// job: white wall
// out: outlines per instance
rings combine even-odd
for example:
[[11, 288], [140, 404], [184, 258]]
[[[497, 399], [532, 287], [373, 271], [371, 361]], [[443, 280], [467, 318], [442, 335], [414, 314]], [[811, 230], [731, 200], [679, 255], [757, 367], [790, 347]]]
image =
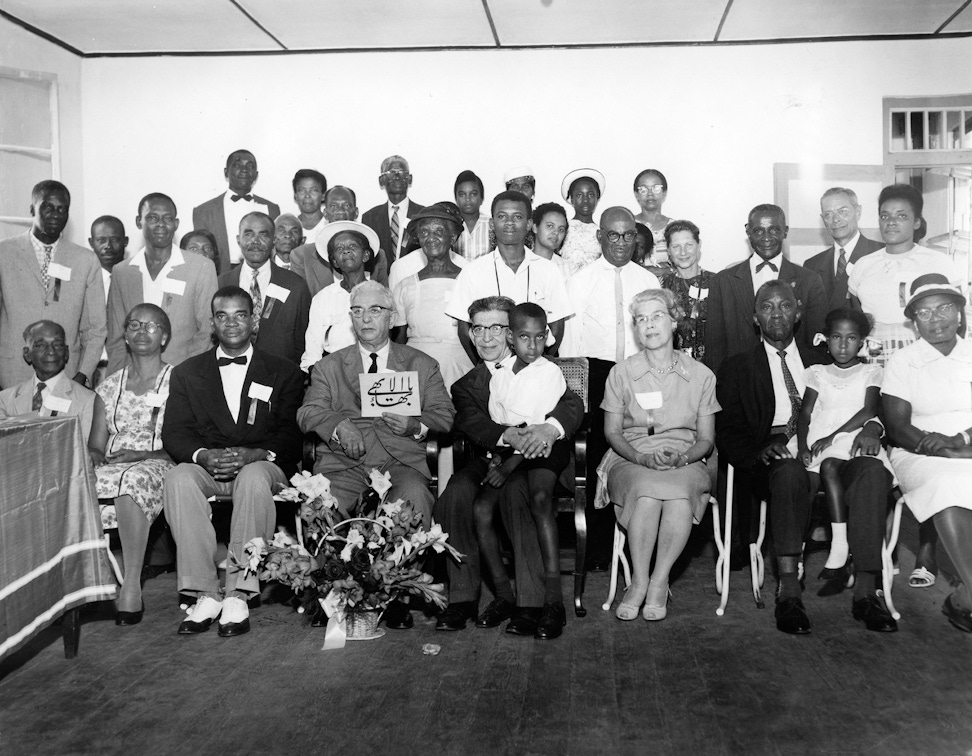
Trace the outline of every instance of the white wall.
[[451, 198], [454, 176], [469, 167], [484, 178], [488, 197], [501, 190], [503, 169], [526, 162], [536, 170], [539, 200], [557, 199], [561, 177], [570, 169], [590, 165], [605, 172], [609, 184], [600, 209], [615, 204], [635, 205], [629, 186], [640, 167], [654, 166], [666, 172], [670, 186], [666, 214], [693, 219], [703, 228], [704, 266], [714, 270], [746, 255], [743, 224], [752, 205], [772, 201], [774, 162], [882, 164], [882, 97], [972, 92], [969, 39], [692, 48], [384, 53], [200, 58], [93, 59], [82, 62], [84, 192], [88, 216], [109, 212], [133, 220], [138, 198], [149, 191], [170, 192], [179, 206], [183, 230], [189, 230], [192, 206], [224, 190], [222, 171], [227, 152], [243, 146], [256, 153], [261, 171], [257, 192], [291, 209], [290, 177], [298, 167], [317, 167], [331, 182], [348, 184], [357, 191], [362, 211], [384, 199], [376, 183], [381, 158], [396, 152], [408, 157], [415, 177], [412, 195], [422, 203]]

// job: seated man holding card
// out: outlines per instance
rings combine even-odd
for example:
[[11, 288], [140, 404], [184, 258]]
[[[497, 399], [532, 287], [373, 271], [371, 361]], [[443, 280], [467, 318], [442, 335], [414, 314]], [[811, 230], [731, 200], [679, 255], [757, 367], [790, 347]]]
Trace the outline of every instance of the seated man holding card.
[[219, 636], [237, 636], [249, 631], [247, 599], [260, 591], [257, 576], [247, 574], [228, 556], [224, 592], [221, 596], [216, 563], [216, 535], [210, 519], [209, 496], [231, 494], [234, 500], [228, 551], [243, 561], [243, 544], [256, 537], [271, 538], [277, 516], [272, 493], [275, 484], [285, 485], [297, 467], [301, 452], [301, 436], [295, 420], [302, 394], [303, 376], [295, 364], [253, 347], [250, 340], [254, 322], [252, 300], [247, 291], [230, 285], [217, 291], [212, 300], [212, 322], [219, 346], [183, 362], [172, 371], [169, 396], [162, 431], [163, 446], [177, 466], [165, 473], [164, 510], [177, 546], [178, 591], [197, 594], [197, 601], [179, 628], [180, 635], [202, 633], [220, 616]]

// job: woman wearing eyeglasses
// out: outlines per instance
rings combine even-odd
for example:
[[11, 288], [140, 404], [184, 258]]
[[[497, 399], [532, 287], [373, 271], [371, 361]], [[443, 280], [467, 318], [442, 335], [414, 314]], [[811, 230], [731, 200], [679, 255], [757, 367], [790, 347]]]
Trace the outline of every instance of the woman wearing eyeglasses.
[[124, 580], [117, 601], [116, 625], [131, 625], [139, 623], [143, 615], [140, 577], [150, 528], [163, 506], [162, 488], [165, 472], [174, 464], [162, 447], [161, 434], [172, 367], [162, 361], [162, 354], [171, 337], [171, 323], [165, 312], [156, 305], [144, 303], [133, 308], [126, 316], [124, 341], [129, 357], [129, 365], [110, 375], [96, 390], [106, 406], [106, 423], [91, 429], [91, 446], [101, 450], [100, 463], [95, 469], [98, 499], [113, 499], [124, 563]]
[[[644, 620], [655, 621], [666, 618], [670, 570], [684, 548], [694, 522], [698, 522], [707, 505], [710, 480], [704, 460], [714, 448], [715, 414], [721, 409], [715, 397], [715, 376], [708, 368], [673, 347], [676, 325], [682, 314], [669, 290], [649, 289], [634, 296], [629, 308], [638, 337], [644, 348], [610, 370], [601, 407], [605, 412], [605, 435], [611, 447], [598, 468], [597, 506], [614, 503], [618, 524], [626, 530], [632, 561], [632, 581], [615, 613], [620, 620], [634, 620], [640, 612]], [[650, 570], [651, 558], [657, 547], [654, 569]]]
[[665, 228], [664, 234], [672, 269], [660, 277], [662, 287], [671, 291], [683, 314], [677, 325], [676, 347], [700, 361], [704, 358], [705, 326], [708, 314], [707, 305], [708, 292], [715, 274], [702, 269], [700, 263], [701, 251], [700, 230], [693, 222], [685, 220], [674, 220]]
[[662, 213], [662, 207], [667, 196], [668, 185], [665, 176], [656, 169], [645, 169], [639, 173], [634, 182], [634, 196], [642, 210], [635, 217], [636, 221], [643, 224], [649, 228], [653, 235], [655, 244], [652, 253], [652, 260], [654, 265], [661, 265], [667, 263], [667, 242], [665, 238], [665, 229], [673, 220]]

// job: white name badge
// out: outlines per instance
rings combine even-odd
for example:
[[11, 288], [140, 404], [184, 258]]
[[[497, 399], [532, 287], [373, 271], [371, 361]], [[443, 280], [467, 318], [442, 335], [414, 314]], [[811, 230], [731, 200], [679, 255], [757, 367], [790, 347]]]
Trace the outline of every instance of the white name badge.
[[638, 404], [645, 411], [663, 408], [663, 403], [662, 392], [645, 392], [635, 393], [635, 397]]
[[48, 266], [48, 276], [64, 281], [71, 281], [71, 268], [51, 261]]
[[290, 290], [273, 283], [271, 283], [267, 286], [265, 295], [266, 297], [276, 299], [285, 304], [290, 293]]
[[182, 296], [184, 293], [186, 282], [184, 281], [173, 279], [167, 277], [161, 282], [161, 287], [163, 292]]
[[71, 401], [63, 397], [47, 396], [43, 402], [43, 407], [53, 412], [64, 413], [69, 412], [71, 407]]
[[386, 373], [359, 373], [361, 409], [362, 417], [380, 417], [383, 413], [388, 412], [400, 415], [417, 417], [421, 415], [421, 410], [418, 371], [406, 371]]
[[855, 263], [849, 262], [846, 264], [845, 271], [846, 275], [850, 275], [854, 268], [855, 267]]
[[168, 394], [163, 394], [156, 392], [150, 392], [145, 395], [145, 400], [147, 405], [153, 408], [159, 408], [163, 407], [167, 399]]
[[248, 397], [269, 403], [272, 395], [272, 387], [254, 382], [250, 384], [248, 391]]

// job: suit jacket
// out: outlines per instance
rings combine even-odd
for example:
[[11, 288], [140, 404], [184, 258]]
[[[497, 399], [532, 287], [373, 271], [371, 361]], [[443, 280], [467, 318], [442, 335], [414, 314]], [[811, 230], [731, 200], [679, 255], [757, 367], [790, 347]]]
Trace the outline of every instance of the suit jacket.
[[[496, 447], [501, 435], [509, 427], [493, 422], [488, 411], [490, 372], [484, 363], [480, 363], [452, 385], [452, 395], [456, 408], [456, 417], [455, 428], [469, 439], [476, 449], [476, 453], [482, 455]], [[569, 387], [549, 416], [558, 420], [564, 429], [566, 438], [571, 438], [581, 426], [584, 416], [583, 402]]]
[[[305, 341], [311, 297], [303, 279], [292, 272], [271, 264], [270, 283], [291, 291], [285, 302], [278, 300], [269, 300], [264, 291], [264, 305], [255, 347], [268, 353], [277, 355], [298, 365], [305, 349]], [[239, 265], [218, 277], [219, 288], [229, 285], [239, 286], [243, 265]], [[249, 282], [241, 288], [249, 290]]]
[[[82, 432], [86, 443], [90, 436], [96, 403], [101, 401], [97, 394], [75, 382], [65, 371], [62, 377], [51, 391], [51, 396], [68, 400], [71, 404], [70, 409], [61, 414], [65, 416], [76, 416], [80, 418]], [[37, 414], [46, 417], [53, 414], [44, 408], [38, 413], [34, 413], [31, 408], [33, 399], [33, 385], [32, 378], [0, 392], [0, 420], [9, 417]]]
[[[847, 277], [838, 285], [835, 274], [835, 246], [831, 246], [826, 250], [813, 256], [805, 261], [804, 267], [817, 273], [821, 278], [827, 302], [826, 311], [849, 306], [847, 286]], [[848, 259], [848, 263], [855, 263], [862, 257], [885, 247], [884, 243], [873, 241], [861, 235], [858, 240]]]
[[[365, 447], [370, 451], [380, 445], [389, 457], [415, 469], [428, 478], [430, 474], [425, 457], [425, 444], [410, 437], [395, 435], [381, 419], [361, 417], [359, 376], [363, 371], [359, 347], [357, 343], [321, 358], [312, 369], [311, 383], [298, 414], [299, 427], [305, 432], [315, 432], [319, 437], [314, 472], [340, 471], [363, 464], [361, 459], [355, 460], [345, 455], [340, 445], [331, 439], [336, 427], [343, 420], [350, 419], [364, 437]], [[451, 429], [455, 411], [435, 360], [414, 348], [390, 342], [387, 369], [391, 371], [418, 371], [422, 414], [418, 419], [431, 430], [444, 432]]]
[[94, 252], [60, 238], [51, 260], [70, 269], [70, 280], [52, 280], [46, 292], [43, 286], [41, 272], [28, 232], [0, 241], [0, 387], [11, 387], [33, 376], [33, 369], [23, 360], [24, 330], [31, 323], [44, 319], [56, 322], [64, 328], [69, 355], [65, 371], [70, 379], [79, 371], [91, 379], [100, 360], [107, 332], [104, 304], [104, 290], [100, 264]]
[[[387, 202], [372, 208], [363, 214], [361, 222], [373, 229], [378, 236], [388, 267], [392, 266], [397, 258], [396, 251], [392, 246], [391, 232], [388, 214], [389, 203]], [[409, 205], [406, 219], [401, 223], [400, 233], [404, 232], [408, 219], [413, 218], [416, 213], [426, 207], [409, 198]], [[387, 285], [387, 281], [382, 285]]]
[[[750, 470], [756, 466], [758, 454], [770, 440], [775, 406], [775, 396], [770, 368], [765, 348], [760, 342], [751, 350], [732, 356], [724, 362], [717, 376], [716, 392], [718, 401], [722, 408], [716, 416], [716, 441], [721, 459], [743, 470]], [[800, 356], [805, 366], [829, 362], [826, 358], [811, 348], [798, 344]], [[785, 436], [781, 436], [781, 441], [786, 442]]]
[[[184, 263], [173, 267], [168, 278], [186, 282], [183, 295], [168, 293], [163, 296], [162, 307], [171, 321], [172, 333], [163, 354], [163, 359], [174, 366], [212, 347], [211, 300], [217, 289], [216, 273], [212, 262], [207, 258], [188, 252], [183, 252]], [[144, 301], [144, 296], [141, 270], [127, 260], [114, 266], [108, 298], [108, 374], [112, 373], [127, 364], [128, 356], [124, 341], [125, 317], [134, 306]]]
[[[751, 270], [748, 259], [716, 274], [709, 289], [704, 362], [715, 374], [727, 358], [742, 352], [748, 352], [761, 341], [758, 329], [753, 320], [755, 309], [755, 295]], [[802, 316], [796, 327], [795, 338], [800, 346], [812, 347], [813, 335], [823, 330], [826, 311], [826, 299], [819, 275], [783, 258], [778, 278], [792, 285], [798, 300], [802, 303]]]
[[[221, 273], [227, 271], [231, 268], [230, 255], [230, 242], [235, 243], [236, 234], [229, 235], [227, 228], [223, 204], [225, 192], [193, 208], [193, 230], [207, 229], [215, 236], [218, 246], [218, 258], [217, 271]], [[266, 206], [266, 212], [272, 219], [276, 219], [280, 213], [279, 206], [265, 199], [254, 194], [253, 201]]]
[[[190, 358], [173, 369], [170, 380], [170, 389], [162, 430], [162, 445], [176, 463], [191, 462], [194, 452], [202, 448], [224, 448], [236, 446], [268, 449], [276, 454], [276, 464], [289, 476], [295, 472], [301, 456], [302, 437], [296, 422], [296, 413], [303, 395], [303, 374], [296, 366], [282, 358], [254, 349], [242, 390], [239, 417], [234, 421], [226, 402], [215, 348]], [[250, 386], [255, 383], [272, 388], [269, 402], [248, 398]], [[251, 404], [256, 401], [255, 423], [247, 423]]]

